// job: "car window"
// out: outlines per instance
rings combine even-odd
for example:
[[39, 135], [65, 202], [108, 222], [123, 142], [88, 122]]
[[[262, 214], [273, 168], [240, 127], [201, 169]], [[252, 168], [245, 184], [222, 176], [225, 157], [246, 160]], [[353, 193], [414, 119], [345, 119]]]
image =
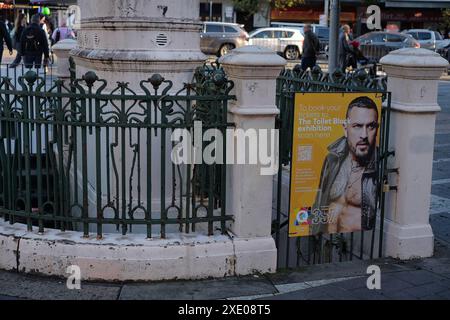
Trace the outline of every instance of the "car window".
[[278, 31], [274, 31], [273, 37], [276, 38], [291, 38], [294, 34], [294, 32], [285, 31], [281, 30], [276, 30]]
[[237, 31], [237, 30], [230, 26], [224, 26], [225, 33], [236, 33]]
[[414, 39], [418, 40], [418, 36], [417, 32], [407, 32], [407, 34], [411, 35]]
[[443, 40], [443, 39], [440, 33], [439, 33], [435, 31], [434, 33], [435, 35], [436, 40]]
[[294, 32], [289, 31], [285, 31], [284, 39], [285, 38], [289, 38], [293, 37], [294, 33]]
[[370, 41], [379, 43], [380, 42], [384, 42], [385, 40], [385, 35], [381, 33], [379, 34], [373, 34], [369, 36], [368, 35], [368, 40]]
[[405, 38], [399, 35], [393, 34], [388, 34], [386, 38], [386, 41], [389, 42], [402, 42], [406, 39]]
[[317, 28], [316, 31], [316, 35], [321, 38], [328, 38], [329, 36], [329, 30], [326, 28]]
[[206, 32], [209, 33], [223, 33], [223, 26], [221, 25], [206, 25]]
[[278, 31], [273, 31], [273, 37], [276, 38], [282, 38], [285, 32], [283, 31], [282, 31], [276, 30]]
[[263, 31], [253, 35], [252, 37], [255, 38], [272, 38], [273, 36], [273, 31]]
[[418, 32], [418, 40], [431, 40], [432, 38], [432, 36], [430, 32]]

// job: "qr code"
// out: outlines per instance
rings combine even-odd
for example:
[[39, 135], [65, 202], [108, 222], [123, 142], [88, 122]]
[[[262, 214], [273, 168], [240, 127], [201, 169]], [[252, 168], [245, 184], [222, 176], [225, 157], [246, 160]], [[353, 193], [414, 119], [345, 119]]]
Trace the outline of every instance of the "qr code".
[[312, 159], [312, 146], [299, 146], [297, 151], [298, 153], [298, 157], [299, 161], [311, 161]]

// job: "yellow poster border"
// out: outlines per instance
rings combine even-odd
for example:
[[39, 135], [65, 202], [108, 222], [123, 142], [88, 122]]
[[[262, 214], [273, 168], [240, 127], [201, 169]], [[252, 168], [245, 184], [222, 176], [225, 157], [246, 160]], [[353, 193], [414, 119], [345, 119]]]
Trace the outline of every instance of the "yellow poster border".
[[[296, 132], [294, 130], [296, 127], [294, 122], [295, 122], [296, 117], [295, 117], [298, 106], [297, 100], [302, 96], [309, 95], [334, 95], [339, 94], [343, 96], [349, 95], [357, 97], [361, 97], [369, 95], [375, 95], [375, 98], [379, 99], [380, 104], [379, 117], [380, 123], [381, 125], [382, 118], [381, 113], [383, 109], [383, 97], [386, 93], [379, 90], [375, 90], [371, 91], [370, 90], [366, 91], [353, 91], [345, 92], [341, 91], [329, 92], [312, 91], [308, 92], [296, 92], [294, 95], [294, 106], [292, 114], [292, 119], [290, 119], [289, 124], [292, 135], [290, 148], [291, 152], [291, 165], [289, 177], [289, 192], [288, 215], [288, 228], [287, 233], [289, 238], [304, 237], [309, 235], [303, 234], [293, 234], [290, 232], [291, 226], [292, 195], [293, 179], [293, 173], [295, 173], [295, 164], [293, 160], [294, 156], [293, 157], [294, 144], [296, 140], [294, 136]], [[378, 136], [378, 143], [379, 145], [381, 136]]]

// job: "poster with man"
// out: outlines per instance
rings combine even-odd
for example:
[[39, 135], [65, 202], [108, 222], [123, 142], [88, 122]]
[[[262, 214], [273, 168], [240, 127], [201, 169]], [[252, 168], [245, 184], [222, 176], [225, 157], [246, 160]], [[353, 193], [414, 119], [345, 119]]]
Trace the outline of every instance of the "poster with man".
[[382, 100], [381, 94], [375, 93], [297, 93], [295, 101], [291, 173], [289, 220], [289, 236], [294, 237], [321, 234], [345, 233], [373, 229], [376, 221], [378, 185], [378, 153]]

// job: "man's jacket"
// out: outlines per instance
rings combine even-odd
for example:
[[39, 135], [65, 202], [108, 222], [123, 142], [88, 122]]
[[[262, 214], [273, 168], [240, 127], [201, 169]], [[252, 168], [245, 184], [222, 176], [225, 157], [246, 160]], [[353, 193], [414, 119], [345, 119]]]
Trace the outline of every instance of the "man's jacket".
[[310, 30], [310, 31], [305, 32], [304, 37], [303, 48], [302, 53], [302, 57], [308, 58], [315, 57], [319, 53], [320, 49], [320, 45], [319, 40], [315, 34]]
[[49, 49], [47, 37], [45, 32], [37, 23], [33, 23], [22, 32], [21, 41], [21, 51], [22, 55], [35, 55], [44, 54], [47, 59], [49, 56]]
[[350, 37], [343, 32], [341, 32], [338, 42], [338, 64], [340, 68], [344, 71], [347, 66], [348, 66], [347, 61], [347, 56], [353, 53], [352, 49], [349, 44]]
[[[346, 137], [342, 137], [330, 145], [328, 148], [329, 153], [325, 160], [322, 168], [319, 189], [316, 196], [315, 202], [312, 209], [320, 209], [323, 207], [328, 207], [330, 203], [335, 200], [330, 198], [331, 189], [342, 166], [349, 153]], [[361, 230], [370, 230], [374, 227], [376, 219], [378, 188], [378, 162], [377, 149], [375, 149], [372, 158], [364, 170], [361, 181]], [[325, 233], [327, 224], [311, 224], [311, 234]]]

